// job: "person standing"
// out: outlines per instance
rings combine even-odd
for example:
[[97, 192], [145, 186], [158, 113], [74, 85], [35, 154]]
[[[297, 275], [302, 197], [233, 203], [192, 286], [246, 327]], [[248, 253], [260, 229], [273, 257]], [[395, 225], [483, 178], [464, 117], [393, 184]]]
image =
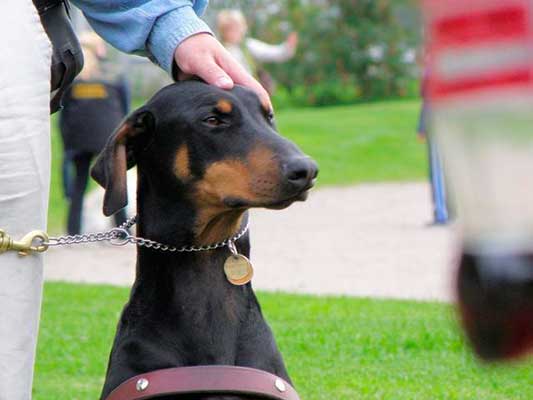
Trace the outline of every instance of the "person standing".
[[[7, 11], [0, 16], [0, 35], [3, 40], [0, 73], [0, 170], [0, 228], [17, 238], [35, 229], [45, 229], [50, 175], [50, 129], [49, 116], [51, 47], [31, 0], [4, 0], [2, 5]], [[27, 400], [31, 398], [31, 387], [36, 340], [38, 330], [43, 276], [41, 255], [21, 258], [17, 253], [0, 254], [0, 382], [0, 400]]]
[[[83, 50], [85, 62], [79, 76], [65, 92], [62, 99], [63, 107], [59, 115], [59, 125], [63, 142], [64, 155], [63, 172], [64, 192], [69, 201], [69, 208], [67, 222], [67, 234], [72, 235], [81, 234], [83, 201], [88, 181], [91, 162], [100, 152], [115, 129], [129, 112], [129, 104], [130, 100], [128, 84], [123, 77], [113, 81], [103, 79], [103, 73], [100, 66], [100, 59], [104, 58], [106, 54], [105, 42], [93, 32], [86, 32], [80, 36], [81, 46]], [[127, 219], [125, 208], [114, 215], [115, 225], [122, 225]]]

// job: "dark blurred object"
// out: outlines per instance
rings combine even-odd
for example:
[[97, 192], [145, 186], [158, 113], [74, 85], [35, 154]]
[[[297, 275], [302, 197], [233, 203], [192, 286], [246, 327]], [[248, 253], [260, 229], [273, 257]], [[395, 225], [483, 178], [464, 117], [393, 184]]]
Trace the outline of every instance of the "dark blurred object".
[[[112, 133], [129, 111], [129, 93], [127, 84], [125, 80], [114, 83], [98, 80], [76, 80], [66, 92], [63, 98], [63, 108], [60, 115], [59, 123], [64, 146], [63, 182], [66, 196], [70, 201], [67, 228], [68, 234], [72, 235], [81, 233], [81, 227], [83, 200], [88, 181], [91, 162], [103, 148]], [[120, 225], [127, 219], [125, 210], [122, 210], [114, 216], [116, 225]], [[74, 174], [70, 171], [74, 168]]]
[[533, 347], [533, 253], [481, 254], [464, 253], [461, 259], [457, 282], [458, 297], [461, 310], [462, 321], [468, 336], [478, 355], [484, 359], [489, 361], [516, 357], [531, 351]]
[[66, 92], [63, 98], [64, 107], [60, 115], [60, 127], [65, 151], [73, 151], [99, 153], [103, 148], [111, 134], [128, 112], [129, 106], [129, 92], [127, 83], [124, 79], [117, 82], [109, 82], [101, 80], [83, 80], [79, 79], [74, 82]]
[[50, 110], [52, 114], [59, 110], [61, 103], [61, 99], [64, 92], [83, 68], [83, 55], [80, 44], [71, 24], [68, 13], [69, 7], [67, 0], [32, 0], [39, 14], [44, 29], [47, 34], [52, 45], [51, 76], [51, 85], [52, 97], [50, 103]]

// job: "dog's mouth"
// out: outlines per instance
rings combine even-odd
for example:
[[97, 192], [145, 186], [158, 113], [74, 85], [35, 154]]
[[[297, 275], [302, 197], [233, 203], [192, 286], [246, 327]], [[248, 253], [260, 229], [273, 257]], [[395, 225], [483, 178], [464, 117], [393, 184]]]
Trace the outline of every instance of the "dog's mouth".
[[289, 207], [293, 203], [299, 201], [305, 201], [308, 197], [310, 191], [314, 186], [316, 180], [314, 178], [308, 185], [297, 193], [283, 198], [279, 200], [269, 201], [264, 202], [260, 201], [250, 201], [245, 199], [239, 198], [229, 197], [224, 199], [224, 203], [227, 207], [234, 208], [253, 208], [251, 207], [263, 208], [279, 210]]
[[305, 201], [308, 197], [310, 189], [306, 189], [295, 196], [288, 198], [284, 200], [268, 204], [264, 206], [265, 208], [278, 210], [283, 209], [288, 207], [293, 203], [299, 201]]

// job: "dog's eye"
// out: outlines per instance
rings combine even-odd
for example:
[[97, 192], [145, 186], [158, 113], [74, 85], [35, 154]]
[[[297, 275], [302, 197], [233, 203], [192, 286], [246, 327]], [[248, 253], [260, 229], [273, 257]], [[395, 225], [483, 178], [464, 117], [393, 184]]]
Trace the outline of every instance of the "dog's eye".
[[225, 122], [216, 116], [209, 116], [203, 120], [203, 122], [212, 127], [217, 127], [223, 124]]
[[274, 115], [271, 111], [267, 113], [266, 118], [269, 123], [273, 123], [274, 119]]

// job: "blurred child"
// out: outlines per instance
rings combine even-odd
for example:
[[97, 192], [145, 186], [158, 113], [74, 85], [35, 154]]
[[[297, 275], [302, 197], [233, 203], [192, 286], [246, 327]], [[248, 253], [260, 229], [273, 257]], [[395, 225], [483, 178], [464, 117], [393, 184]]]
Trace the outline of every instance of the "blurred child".
[[[129, 92], [125, 81], [110, 82], [103, 79], [100, 65], [100, 61], [106, 54], [106, 48], [104, 42], [93, 32], [80, 35], [80, 41], [84, 53], [85, 65], [79, 76], [65, 93], [63, 99], [63, 108], [60, 114], [59, 124], [64, 146], [63, 179], [65, 194], [70, 201], [68, 215], [67, 232], [72, 235], [81, 233], [83, 200], [88, 181], [91, 162], [103, 148], [109, 137], [129, 111]], [[127, 219], [124, 209], [115, 215], [115, 222], [118, 226]], [[76, 173], [71, 175], [71, 169]]]
[[276, 45], [272, 45], [253, 38], [247, 38], [246, 35], [248, 27], [244, 15], [238, 10], [221, 10], [217, 17], [217, 25], [220, 35], [222, 43], [226, 48], [244, 67], [247, 71], [258, 78], [269, 93], [272, 94], [273, 88], [273, 83], [269, 75], [263, 70], [259, 68], [258, 63], [267, 62], [275, 62], [280, 63], [288, 60], [294, 56], [298, 43], [298, 34], [295, 32], [290, 33], [284, 43]]

